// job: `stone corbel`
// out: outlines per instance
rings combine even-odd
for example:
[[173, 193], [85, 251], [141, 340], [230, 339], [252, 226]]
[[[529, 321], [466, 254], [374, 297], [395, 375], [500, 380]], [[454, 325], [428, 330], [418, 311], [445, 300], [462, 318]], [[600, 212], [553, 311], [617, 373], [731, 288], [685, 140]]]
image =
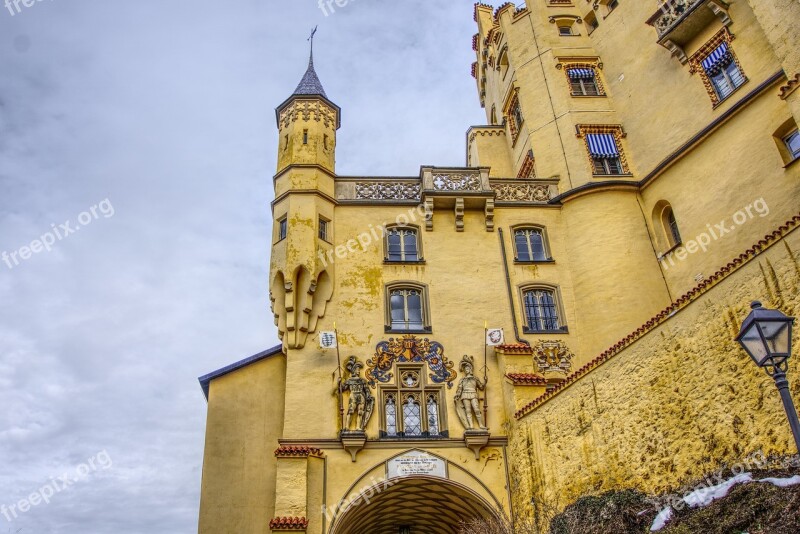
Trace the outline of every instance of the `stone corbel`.
[[490, 232], [494, 231], [494, 212], [495, 204], [494, 199], [486, 199], [485, 206], [485, 219], [486, 231]]
[[425, 220], [425, 225], [426, 231], [433, 231], [433, 219], [434, 203], [432, 198], [426, 198], [424, 202]]
[[664, 45], [671, 53], [672, 57], [678, 58], [680, 62], [684, 65], [688, 63], [688, 58], [683, 48], [671, 40], [665, 40]]
[[460, 198], [456, 198], [455, 205], [455, 226], [457, 232], [464, 232], [464, 201], [463, 197], [458, 197]]
[[464, 437], [465, 445], [474, 452], [476, 461], [480, 459], [480, 451], [488, 444], [490, 436], [489, 432], [485, 430], [479, 430], [465, 430]]
[[717, 0], [709, 0], [707, 6], [715, 15], [721, 19], [722, 23], [726, 26], [732, 25], [732, 20], [728, 13], [728, 6], [724, 2]]
[[351, 456], [352, 462], [356, 462], [357, 453], [364, 448], [366, 441], [366, 433], [362, 431], [343, 431], [340, 437], [344, 450], [348, 452]]

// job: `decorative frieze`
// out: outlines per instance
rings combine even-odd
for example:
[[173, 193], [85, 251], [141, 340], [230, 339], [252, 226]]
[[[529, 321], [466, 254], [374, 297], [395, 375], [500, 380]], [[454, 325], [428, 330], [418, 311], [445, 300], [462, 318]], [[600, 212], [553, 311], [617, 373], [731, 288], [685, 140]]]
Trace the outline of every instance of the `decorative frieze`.
[[337, 126], [336, 114], [335, 110], [326, 104], [318, 100], [296, 100], [288, 106], [280, 111], [279, 122], [282, 128], [288, 127], [290, 123], [300, 118], [307, 121], [310, 120], [322, 121], [326, 127]]
[[491, 186], [495, 193], [497, 201], [526, 202], [547, 202], [552, 198], [551, 187], [547, 184], [536, 184], [513, 182], [514, 183], [492, 182]]
[[357, 182], [355, 185], [356, 199], [361, 200], [416, 200], [420, 198], [421, 188], [420, 183], [396, 182]]
[[433, 186], [435, 191], [482, 191], [480, 174], [433, 174]]

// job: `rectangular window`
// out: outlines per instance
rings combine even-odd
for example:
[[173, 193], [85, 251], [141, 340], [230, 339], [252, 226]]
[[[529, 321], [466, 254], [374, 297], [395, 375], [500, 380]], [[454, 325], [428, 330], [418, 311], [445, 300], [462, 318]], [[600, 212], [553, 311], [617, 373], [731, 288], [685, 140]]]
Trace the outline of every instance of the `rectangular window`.
[[516, 261], [524, 262], [547, 261], [548, 259], [545, 249], [543, 231], [537, 228], [530, 229], [519, 229], [515, 231], [515, 241]]
[[793, 160], [799, 158], [800, 158], [800, 131], [796, 130], [790, 134], [783, 139], [791, 155]]
[[559, 26], [559, 34], [563, 36], [568, 36], [573, 34], [571, 26]]
[[279, 226], [278, 239], [279, 241], [285, 239], [287, 236], [287, 229], [288, 227], [287, 222], [287, 218], [283, 217], [280, 221], [279, 219]]
[[743, 74], [738, 67], [731, 51], [727, 44], [723, 42], [706, 57], [702, 62], [702, 66], [706, 74], [710, 80], [719, 102], [725, 99], [733, 93], [735, 89], [742, 85], [746, 80]]
[[386, 234], [386, 261], [393, 262], [405, 262], [420, 261], [418, 242], [418, 235], [416, 229], [396, 227], [394, 228], [388, 228]]
[[303, 131], [303, 143], [304, 145], [308, 144], [308, 131], [309, 130], [305, 129]]
[[427, 299], [423, 288], [418, 286], [392, 287], [387, 292], [387, 331], [408, 332], [430, 332], [431, 328], [426, 310], [427, 304]]
[[569, 68], [568, 72], [573, 96], [599, 96], [600, 92], [596, 80], [596, 74], [593, 68]]
[[561, 331], [554, 291], [545, 289], [536, 289], [523, 292], [526, 323], [525, 330], [529, 332], [542, 332]]
[[328, 221], [324, 219], [320, 218], [319, 221], [319, 238], [326, 241], [329, 241], [328, 236]]
[[610, 133], [601, 133], [593, 134], [586, 134], [586, 142], [592, 159], [593, 167], [593, 173], [596, 175], [617, 175], [624, 174], [624, 170], [621, 162], [620, 153], [614, 134]]

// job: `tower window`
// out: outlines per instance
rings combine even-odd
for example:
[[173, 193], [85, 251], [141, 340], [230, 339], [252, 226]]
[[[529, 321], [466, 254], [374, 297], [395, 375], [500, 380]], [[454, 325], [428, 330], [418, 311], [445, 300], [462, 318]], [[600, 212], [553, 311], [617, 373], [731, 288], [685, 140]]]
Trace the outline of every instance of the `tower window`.
[[329, 221], [326, 220], [320, 217], [319, 222], [319, 238], [325, 241], [329, 241], [328, 237], [328, 229]]
[[530, 333], [563, 331], [563, 329], [560, 325], [558, 309], [556, 299], [555, 291], [550, 289], [540, 289], [531, 289], [523, 291], [523, 301], [526, 321], [525, 332]]
[[288, 227], [287, 218], [285, 217], [279, 220], [278, 233], [278, 241], [285, 239], [287, 236], [287, 231]]
[[568, 68], [567, 73], [570, 81], [572, 96], [598, 96], [601, 94], [596, 80], [596, 71], [592, 68]]
[[559, 35], [564, 36], [568, 36], [573, 35], [572, 25], [562, 25], [558, 27]]
[[516, 256], [515, 260], [521, 262], [526, 262], [547, 261], [550, 259], [546, 251], [544, 233], [543, 229], [537, 228], [521, 228], [514, 231], [515, 246]]
[[668, 201], [661, 200], [654, 206], [652, 218], [652, 222], [657, 244], [664, 254], [681, 244], [682, 240], [677, 220], [672, 207]]
[[407, 284], [398, 284], [387, 287], [386, 294], [387, 323], [386, 332], [410, 332], [427, 333], [431, 332], [431, 328], [427, 309], [428, 309], [426, 290], [425, 286], [411, 283]]
[[303, 131], [303, 144], [306, 145], [308, 144], [308, 131], [309, 130], [305, 129]]
[[385, 242], [386, 244], [386, 254], [385, 258], [387, 262], [413, 262], [420, 261], [421, 257], [419, 248], [418, 233], [416, 228], [404, 226], [400, 227], [387, 227]]
[[524, 120], [518, 96], [518, 90], [515, 90], [512, 95], [505, 108], [504, 112], [510, 131], [512, 139], [512, 144], [516, 143]]

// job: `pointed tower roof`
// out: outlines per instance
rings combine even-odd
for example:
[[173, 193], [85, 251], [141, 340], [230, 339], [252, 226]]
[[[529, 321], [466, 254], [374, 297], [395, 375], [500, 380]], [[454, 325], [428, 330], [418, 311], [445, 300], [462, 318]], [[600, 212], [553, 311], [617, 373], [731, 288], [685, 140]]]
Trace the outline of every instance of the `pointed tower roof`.
[[313, 48], [312, 50], [307, 70], [294, 92], [293, 95], [320, 95], [327, 98], [327, 96], [314, 68], [313, 57]]

